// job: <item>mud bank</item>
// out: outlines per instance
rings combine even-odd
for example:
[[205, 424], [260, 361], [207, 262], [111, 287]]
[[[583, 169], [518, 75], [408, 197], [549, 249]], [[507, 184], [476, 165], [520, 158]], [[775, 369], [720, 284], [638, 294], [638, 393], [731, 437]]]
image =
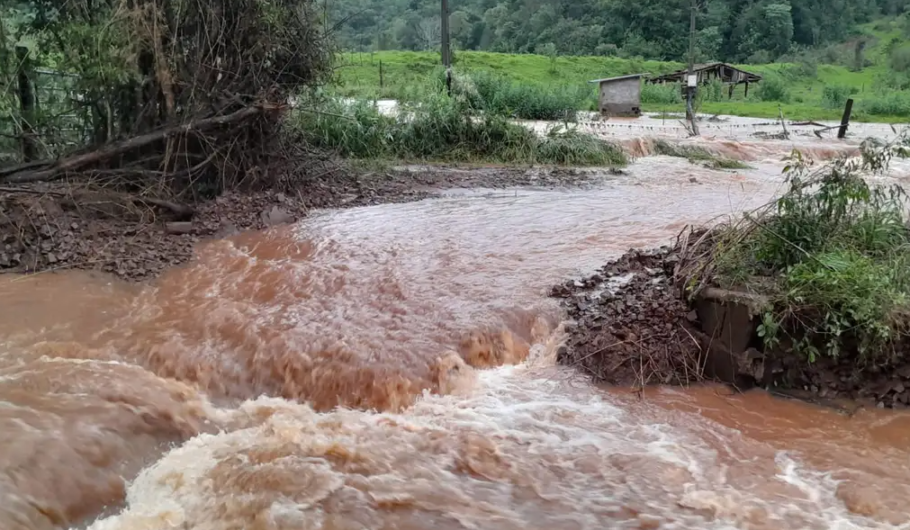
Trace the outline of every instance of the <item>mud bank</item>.
[[759, 387], [779, 396], [795, 398], [848, 411], [855, 411], [858, 407], [907, 408], [910, 403], [910, 362], [907, 355], [896, 355], [899, 361], [887, 366], [862, 365], [854, 355], [845, 354], [837, 359], [821, 358], [813, 363], [793, 352], [764, 351], [757, 330], [759, 322], [749, 312], [749, 301], [733, 293], [710, 290], [691, 303], [682, 298], [672, 276], [678, 260], [671, 247], [650, 251], [631, 250], [617, 260], [609, 262], [592, 276], [568, 281], [553, 288], [550, 295], [560, 299], [571, 320], [568, 326], [569, 338], [559, 353], [558, 363], [574, 366], [590, 375], [597, 381], [615, 385], [639, 387], [658, 384], [687, 385], [709, 380], [727, 383], [739, 391]]
[[155, 277], [165, 269], [188, 261], [193, 255], [195, 245], [206, 239], [223, 237], [247, 230], [262, 229], [302, 219], [311, 209], [352, 207], [420, 200], [452, 188], [500, 188], [516, 186], [577, 187], [602, 179], [604, 173], [555, 168], [462, 168], [435, 166], [413, 166], [372, 173], [340, 172], [325, 177], [300, 180], [277, 189], [244, 193], [231, 193], [185, 208], [65, 182], [27, 187], [0, 186], [0, 272], [24, 273], [68, 269], [102, 270], [127, 280], [143, 280]]

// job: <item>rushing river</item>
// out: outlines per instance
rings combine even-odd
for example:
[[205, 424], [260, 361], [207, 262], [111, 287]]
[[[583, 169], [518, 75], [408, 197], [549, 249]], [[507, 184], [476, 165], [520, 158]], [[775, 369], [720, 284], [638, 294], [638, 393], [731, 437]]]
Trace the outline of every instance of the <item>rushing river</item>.
[[[168, 272], [150, 287], [126, 285], [98, 275], [77, 272], [0, 278], [0, 527], [4, 530], [68, 528], [117, 529], [541, 529], [668, 528], [830, 529], [910, 527], [910, 415], [874, 410], [849, 417], [756, 393], [735, 396], [723, 388], [655, 389], [640, 397], [622, 389], [600, 389], [575, 372], [555, 365], [562, 312], [545, 294], [551, 284], [587, 272], [628, 249], [669, 243], [688, 222], [703, 222], [763, 204], [782, 189], [779, 158], [787, 150], [757, 146], [746, 154], [738, 144], [716, 142], [710, 147], [750, 161], [754, 170], [720, 173], [664, 156], [640, 159], [624, 176], [611, 176], [587, 190], [462, 190], [421, 202], [316, 213], [297, 225], [203, 244], [194, 263]], [[833, 150], [822, 145], [813, 148], [820, 158]]]

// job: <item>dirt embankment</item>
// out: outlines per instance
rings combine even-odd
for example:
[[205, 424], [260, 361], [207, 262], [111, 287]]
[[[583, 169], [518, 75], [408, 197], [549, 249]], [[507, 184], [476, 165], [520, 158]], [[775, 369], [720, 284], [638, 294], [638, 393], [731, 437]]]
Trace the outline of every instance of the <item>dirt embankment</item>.
[[[631, 251], [617, 260], [608, 263], [594, 275], [555, 286], [550, 295], [561, 299], [572, 321], [566, 346], [560, 351], [559, 363], [578, 367], [599, 381], [622, 386], [636, 386], [652, 384], [690, 384], [705, 380], [718, 380], [743, 390], [758, 386], [780, 395], [797, 398], [850, 411], [859, 407], [904, 408], [910, 405], [910, 355], [897, 356], [900, 360], [888, 366], [874, 366], [858, 362], [856, 356], [846, 354], [836, 359], [824, 357], [810, 363], [806, 357], [792, 352], [763, 350], [755, 319], [740, 322], [732, 316], [726, 318], [726, 331], [719, 331], [708, 309], [683, 299], [677, 286], [673, 285], [673, 272], [678, 260], [670, 247], [649, 252]], [[741, 335], [732, 341], [742, 343], [733, 349], [721, 335], [730, 334]]]
[[576, 366], [592, 375], [596, 380], [618, 385], [685, 384], [700, 379], [700, 348], [695, 338], [698, 331], [688, 319], [690, 309], [677, 295], [670, 281], [673, 271], [673, 262], [667, 260], [668, 248], [650, 252], [631, 251], [617, 260], [609, 262], [595, 274], [581, 280], [571, 280], [552, 289], [551, 296], [561, 298], [572, 322], [569, 326], [570, 336], [566, 345], [559, 353], [559, 362]]
[[194, 245], [203, 239], [224, 237], [243, 230], [261, 229], [302, 219], [311, 209], [364, 206], [384, 203], [412, 201], [432, 196], [441, 189], [474, 187], [497, 188], [513, 186], [580, 186], [602, 177], [591, 173], [564, 169], [523, 169], [485, 168], [468, 170], [442, 167], [421, 167], [396, 169], [372, 173], [337, 171], [325, 177], [299, 180], [292, 186], [285, 185], [279, 190], [227, 194], [188, 208], [163, 201], [140, 198], [63, 181], [26, 187], [0, 186], [0, 272], [32, 272], [72, 268], [102, 270], [128, 280], [143, 280], [154, 277], [166, 268], [183, 263], [192, 257]]

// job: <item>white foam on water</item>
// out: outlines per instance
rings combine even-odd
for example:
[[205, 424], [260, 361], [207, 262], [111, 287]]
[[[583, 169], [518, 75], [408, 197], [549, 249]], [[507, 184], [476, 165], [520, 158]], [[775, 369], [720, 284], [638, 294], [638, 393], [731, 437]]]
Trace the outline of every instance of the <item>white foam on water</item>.
[[[666, 422], [657, 421], [647, 403], [630, 409], [582, 382], [570, 371], [537, 367], [532, 363], [480, 372], [470, 396], [425, 396], [402, 415], [344, 410], [318, 414], [307, 406], [267, 397], [249, 401], [235, 410], [220, 410], [218, 420], [227, 431], [194, 438], [147, 469], [129, 486], [126, 510], [90, 525], [92, 530], [136, 529], [323, 528], [383, 527], [418, 528], [415, 521], [432, 520], [437, 528], [598, 528], [660, 522], [662, 528], [887, 528], [883, 524], [849, 513], [836, 496], [837, 483], [827, 474], [803, 469], [797, 457], [746, 439], [738, 446], [752, 455], [742, 461], [731, 461], [725, 452], [705, 443], [697, 430], [708, 427], [720, 438], [736, 437], [736, 432], [680, 413], [662, 415]], [[748, 470], [735, 478], [729, 474], [730, 465]]]

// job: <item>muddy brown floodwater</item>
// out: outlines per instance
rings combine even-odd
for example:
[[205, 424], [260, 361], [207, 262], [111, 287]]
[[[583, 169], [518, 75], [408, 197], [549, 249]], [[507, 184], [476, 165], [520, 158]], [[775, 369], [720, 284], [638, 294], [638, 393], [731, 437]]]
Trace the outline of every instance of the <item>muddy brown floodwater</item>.
[[87, 272], [0, 278], [0, 527], [5, 530], [62, 528], [123, 529], [545, 529], [662, 528], [837, 529], [910, 527], [910, 416], [882, 411], [861, 411], [852, 418], [755, 393], [733, 396], [723, 388], [655, 389], [641, 399], [621, 389], [599, 389], [571, 370], [554, 366], [562, 313], [544, 294], [553, 283], [590, 271], [629, 248], [666, 244], [689, 222], [705, 221], [764, 203], [781, 189], [779, 152], [752, 155], [753, 170], [721, 173], [662, 156], [641, 159], [623, 176], [606, 177], [601, 185], [585, 190], [461, 190], [433, 200], [317, 213], [297, 225], [202, 245], [195, 263], [166, 273], [152, 287], [129, 286]]

